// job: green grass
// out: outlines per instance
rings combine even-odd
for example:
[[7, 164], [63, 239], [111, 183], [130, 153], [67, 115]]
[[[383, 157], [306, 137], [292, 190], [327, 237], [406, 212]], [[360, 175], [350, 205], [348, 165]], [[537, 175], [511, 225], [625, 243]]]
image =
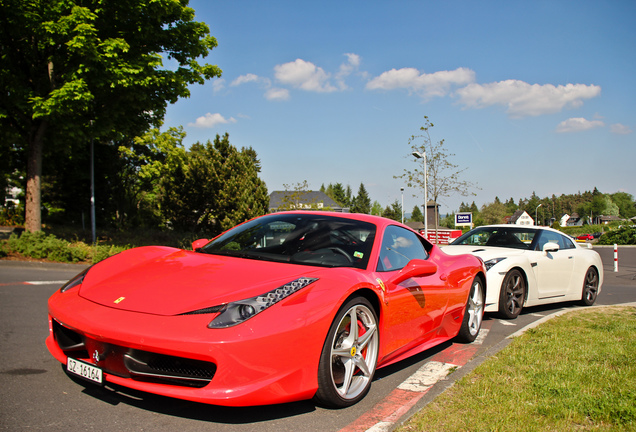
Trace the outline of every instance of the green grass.
[[423, 431], [636, 431], [636, 307], [607, 307], [578, 310], [553, 319], [515, 339], [510, 345], [467, 375], [397, 430], [402, 432]]
[[95, 263], [132, 247], [155, 245], [169, 246], [190, 249], [192, 241], [198, 238], [194, 233], [179, 233], [172, 231], [161, 231], [139, 230], [130, 232], [108, 231], [100, 231], [96, 244], [89, 240], [90, 233], [70, 227], [59, 227], [54, 230], [50, 230], [33, 233], [25, 232], [18, 234], [11, 234], [8, 239], [0, 240], [0, 257], [28, 258], [55, 262], [72, 263]]

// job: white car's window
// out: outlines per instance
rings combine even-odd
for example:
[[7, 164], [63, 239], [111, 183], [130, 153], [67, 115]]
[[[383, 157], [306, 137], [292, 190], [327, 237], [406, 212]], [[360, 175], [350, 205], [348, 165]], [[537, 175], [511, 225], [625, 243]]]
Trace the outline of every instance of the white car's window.
[[387, 227], [384, 234], [382, 242], [377, 271], [381, 272], [398, 270], [406, 266], [411, 259], [427, 259], [428, 255], [421, 240], [415, 233], [400, 227], [391, 225]]
[[545, 230], [541, 232], [541, 234], [537, 246], [537, 250], [541, 251], [546, 243], [553, 243], [558, 245], [560, 249], [565, 249], [565, 244], [564, 242], [565, 238], [561, 234], [554, 232]]
[[450, 246], [462, 245], [487, 246], [522, 249], [530, 249], [537, 231], [532, 229], [519, 228], [512, 226], [508, 227], [486, 226], [476, 228], [465, 234], [449, 245]]

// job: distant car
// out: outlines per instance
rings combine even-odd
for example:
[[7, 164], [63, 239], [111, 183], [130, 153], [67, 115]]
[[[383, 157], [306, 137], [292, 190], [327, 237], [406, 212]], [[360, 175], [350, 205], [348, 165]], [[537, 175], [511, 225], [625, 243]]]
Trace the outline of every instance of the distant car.
[[577, 236], [577, 239], [580, 240], [590, 241], [594, 239], [595, 238], [593, 234], [585, 234]]
[[532, 306], [567, 301], [579, 301], [584, 305], [592, 305], [601, 291], [603, 280], [603, 268], [601, 259], [597, 252], [579, 245], [570, 237], [556, 230], [545, 227], [526, 227], [511, 225], [480, 226], [468, 232], [442, 249], [449, 254], [460, 254], [471, 253], [483, 259], [487, 269], [487, 291], [485, 311], [494, 312], [507, 319], [516, 318], [524, 306]]
[[45, 343], [55, 358], [65, 365], [67, 373], [102, 385], [109, 384], [192, 401], [231, 406], [264, 405], [313, 398], [322, 405], [341, 408], [356, 403], [367, 394], [377, 370], [454, 338], [468, 343], [476, 338], [482, 323], [486, 273], [484, 263], [473, 255], [449, 256], [407, 227], [388, 219], [366, 215], [318, 212], [282, 212], [255, 218], [211, 240], [195, 240], [192, 251], [165, 247], [145, 247], [128, 250], [94, 265], [67, 283], [49, 299], [49, 335]]

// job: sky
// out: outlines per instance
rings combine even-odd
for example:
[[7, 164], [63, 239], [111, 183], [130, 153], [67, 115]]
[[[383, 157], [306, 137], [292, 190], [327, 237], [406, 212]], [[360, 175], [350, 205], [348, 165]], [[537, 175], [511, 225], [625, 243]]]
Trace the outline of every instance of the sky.
[[203, 143], [227, 132], [234, 147], [253, 147], [262, 162], [261, 176], [270, 192], [307, 181], [310, 190], [337, 183], [350, 186], [354, 196], [362, 182], [372, 200], [386, 206], [398, 200], [407, 212], [424, 201], [423, 189], [409, 188], [399, 176], [418, 167], [408, 140], [419, 134], [426, 115], [434, 125], [429, 131], [433, 142], [441, 141], [453, 156], [448, 160], [463, 170], [460, 178], [475, 185], [466, 197], [459, 194], [439, 198], [442, 214], [458, 210], [461, 202], [483, 205], [499, 200], [557, 196], [593, 190], [636, 193], [636, 1], [487, 1], [242, 1], [190, 0], [198, 21], [206, 22], [219, 45], [202, 61], [220, 66], [223, 76], [190, 88], [192, 95], [169, 106], [163, 127], [182, 126], [187, 134], [184, 144]]

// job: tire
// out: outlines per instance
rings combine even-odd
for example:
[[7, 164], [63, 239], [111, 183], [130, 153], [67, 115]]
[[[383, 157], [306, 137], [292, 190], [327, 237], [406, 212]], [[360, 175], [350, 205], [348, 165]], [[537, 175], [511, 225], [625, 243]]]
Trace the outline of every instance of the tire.
[[[379, 350], [379, 341], [378, 320], [375, 312], [369, 301], [362, 297], [357, 297], [350, 300], [341, 307], [330, 328], [321, 355], [318, 370], [318, 389], [314, 398], [319, 404], [332, 408], [341, 408], [353, 405], [365, 397], [368, 392], [376, 369]], [[356, 321], [355, 331], [351, 331], [351, 325], [352, 320]]]
[[599, 278], [598, 271], [594, 267], [590, 267], [587, 271], [585, 276], [582, 293], [582, 297], [580, 303], [585, 306], [592, 306], [595, 302], [597, 297], [599, 285]]
[[457, 336], [457, 340], [464, 343], [470, 343], [474, 341], [479, 333], [483, 319], [484, 311], [485, 294], [482, 280], [477, 276], [472, 283], [471, 290], [467, 302], [463, 320], [459, 332]]
[[526, 296], [526, 283], [523, 275], [519, 269], [511, 269], [506, 275], [502, 283], [500, 294], [498, 311], [500, 316], [506, 319], [514, 319], [521, 313]]

